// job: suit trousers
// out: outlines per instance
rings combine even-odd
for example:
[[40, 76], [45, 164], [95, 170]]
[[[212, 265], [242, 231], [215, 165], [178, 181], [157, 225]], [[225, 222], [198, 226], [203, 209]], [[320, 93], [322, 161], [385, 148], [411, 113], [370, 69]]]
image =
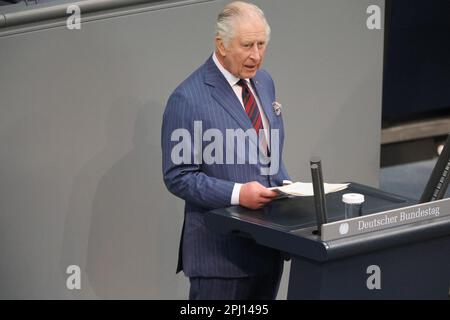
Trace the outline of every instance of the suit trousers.
[[277, 295], [280, 283], [282, 272], [282, 264], [281, 267], [277, 267], [272, 273], [262, 275], [237, 278], [220, 278], [198, 277], [190, 277], [190, 286], [189, 299], [192, 300], [274, 300]]

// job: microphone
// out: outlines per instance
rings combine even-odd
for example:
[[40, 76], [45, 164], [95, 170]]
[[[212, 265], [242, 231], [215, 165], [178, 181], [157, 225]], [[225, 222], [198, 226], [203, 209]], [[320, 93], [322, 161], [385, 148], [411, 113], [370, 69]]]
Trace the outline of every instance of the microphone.
[[450, 135], [448, 135], [446, 142], [442, 151], [437, 161], [424, 190], [418, 203], [422, 203], [439, 200], [444, 197], [449, 184], [450, 178]]
[[310, 164], [314, 194], [314, 197], [316, 216], [318, 230], [316, 234], [321, 235], [321, 225], [327, 223], [327, 218], [326, 201], [325, 196], [323, 179], [322, 174], [321, 161], [319, 157], [314, 157], [310, 159]]

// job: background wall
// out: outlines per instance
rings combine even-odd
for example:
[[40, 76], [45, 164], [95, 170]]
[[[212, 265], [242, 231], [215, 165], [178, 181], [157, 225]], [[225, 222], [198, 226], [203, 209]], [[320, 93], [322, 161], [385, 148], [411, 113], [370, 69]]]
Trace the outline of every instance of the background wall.
[[[147, 4], [84, 17], [81, 30], [68, 30], [62, 20], [0, 30], [0, 257], [0, 299], [138, 298], [165, 299], [187, 298], [187, 282], [183, 275], [174, 275], [183, 213], [183, 202], [168, 193], [162, 183], [160, 144], [160, 129], [162, 114], [169, 94], [182, 80], [207, 59], [213, 49], [213, 31], [216, 14], [228, 1], [181, 1], [167, 6]], [[326, 182], [355, 181], [376, 186], [379, 166], [383, 40], [383, 30], [367, 30], [367, 6], [375, 3], [384, 8], [383, 0], [288, 0], [276, 1], [254, 1], [265, 11], [272, 28], [272, 37], [267, 54], [265, 68], [271, 72], [277, 84], [277, 100], [282, 103], [286, 130], [285, 162], [294, 180], [310, 181], [308, 159], [313, 155], [322, 156], [324, 175]], [[81, 290], [67, 290], [65, 268], [73, 264], [81, 267]], [[286, 271], [278, 298], [286, 297]]]

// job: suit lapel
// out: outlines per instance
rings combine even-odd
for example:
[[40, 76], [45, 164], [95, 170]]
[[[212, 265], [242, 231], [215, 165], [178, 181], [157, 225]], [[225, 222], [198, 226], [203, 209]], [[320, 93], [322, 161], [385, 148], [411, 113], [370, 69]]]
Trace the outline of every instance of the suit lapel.
[[[213, 58], [207, 59], [206, 65], [205, 83], [213, 87], [211, 95], [222, 108], [235, 120], [244, 131], [253, 128], [249, 118], [233, 90], [212, 59]], [[250, 139], [255, 143], [257, 143], [254, 139]]]

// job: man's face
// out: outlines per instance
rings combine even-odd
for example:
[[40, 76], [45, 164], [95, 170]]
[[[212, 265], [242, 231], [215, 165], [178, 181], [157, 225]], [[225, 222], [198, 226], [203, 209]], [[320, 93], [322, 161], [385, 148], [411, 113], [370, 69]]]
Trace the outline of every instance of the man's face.
[[267, 40], [266, 27], [263, 21], [258, 17], [249, 17], [244, 20], [240, 19], [236, 21], [233, 38], [226, 47], [221, 39], [216, 39], [218, 51], [219, 59], [225, 68], [236, 77], [241, 78], [253, 78], [262, 64], [267, 44]]

